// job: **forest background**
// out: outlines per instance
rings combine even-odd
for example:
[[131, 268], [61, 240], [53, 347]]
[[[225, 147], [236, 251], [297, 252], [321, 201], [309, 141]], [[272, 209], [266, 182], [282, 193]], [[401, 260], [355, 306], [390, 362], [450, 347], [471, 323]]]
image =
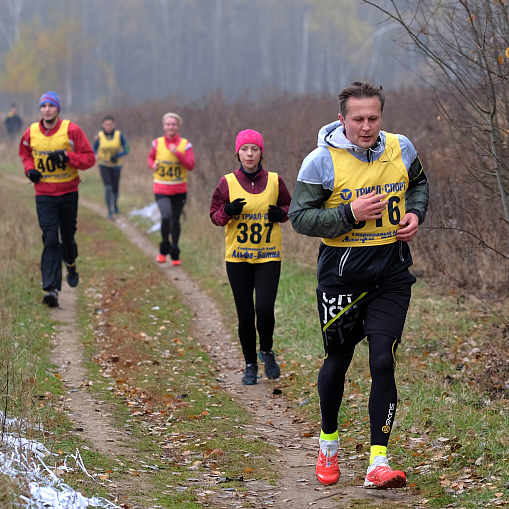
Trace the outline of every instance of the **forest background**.
[[[496, 254], [507, 253], [507, 227], [500, 211], [500, 195], [479, 178], [472, 178], [472, 171], [458, 153], [448, 120], [464, 108], [464, 103], [442, 85], [434, 61], [404, 38], [405, 29], [389, 21], [382, 10], [407, 9], [416, 2], [385, 0], [376, 3], [378, 8], [353, 0], [150, 0], [142, 2], [123, 0], [79, 2], [75, 0], [0, 0], [3, 15], [0, 21], [0, 104], [17, 103], [26, 122], [37, 120], [37, 104], [42, 90], [54, 89], [61, 95], [64, 115], [78, 121], [92, 140], [105, 114], [113, 114], [132, 145], [134, 153], [126, 159], [125, 174], [131, 171], [138, 189], [148, 188], [145, 161], [151, 139], [161, 134], [160, 119], [166, 111], [176, 110], [186, 118], [182, 133], [192, 141], [197, 157], [196, 177], [191, 180], [190, 203], [205, 215], [211, 194], [221, 175], [233, 168], [230, 157], [236, 132], [247, 127], [258, 129], [266, 138], [268, 169], [279, 172], [292, 190], [302, 159], [315, 147], [318, 128], [336, 118], [338, 92], [353, 80], [368, 78], [382, 84], [389, 93], [383, 129], [407, 135], [417, 147], [431, 184], [431, 206], [428, 219], [413, 247], [418, 273], [428, 277], [446, 276], [450, 285], [480, 292], [481, 298], [507, 284], [507, 259]], [[310, 242], [289, 233], [293, 250], [303, 252], [298, 244]], [[437, 98], [452, 109], [445, 115], [436, 108]], [[471, 166], [481, 167], [484, 161], [473, 158]], [[486, 0], [477, 0], [469, 4], [492, 4]], [[465, 14], [460, 11], [461, 21], [469, 27]], [[441, 2], [427, 1], [431, 9]], [[427, 34], [424, 26], [417, 34]], [[447, 16], [449, 7], [441, 15]]]
[[[230, 99], [249, 91], [255, 98], [278, 92], [294, 93], [335, 94], [358, 76], [374, 76], [389, 89], [417, 79], [408, 71], [418, 68], [423, 59], [416, 52], [406, 51], [392, 42], [397, 31], [396, 25], [380, 24], [384, 17], [382, 13], [355, 0], [165, 0], [86, 0], [0, 0], [0, 57], [3, 63], [0, 75], [0, 105], [15, 100], [25, 114], [36, 112], [41, 90], [57, 88], [66, 111], [85, 111], [173, 95], [181, 101], [198, 100], [213, 90], [220, 89]], [[381, 6], [391, 4], [383, 0]]]

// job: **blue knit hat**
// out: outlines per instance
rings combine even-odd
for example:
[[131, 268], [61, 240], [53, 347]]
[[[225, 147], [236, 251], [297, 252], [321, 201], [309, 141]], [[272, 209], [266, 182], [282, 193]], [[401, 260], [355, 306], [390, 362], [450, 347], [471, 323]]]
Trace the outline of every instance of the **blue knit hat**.
[[43, 94], [40, 99], [39, 103], [39, 107], [46, 103], [49, 103], [53, 105], [57, 108], [58, 112], [60, 112], [61, 108], [60, 102], [60, 98], [58, 94], [54, 92], [50, 91]]

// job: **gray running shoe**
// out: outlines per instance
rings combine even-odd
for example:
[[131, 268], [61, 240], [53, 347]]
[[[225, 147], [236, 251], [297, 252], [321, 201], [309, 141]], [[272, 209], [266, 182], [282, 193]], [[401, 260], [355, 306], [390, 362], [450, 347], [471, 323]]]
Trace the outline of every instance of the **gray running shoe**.
[[280, 375], [280, 368], [275, 359], [275, 356], [272, 350], [268, 352], [264, 352], [260, 350], [259, 355], [260, 359], [264, 362], [265, 374], [268, 379], [278, 379]]
[[257, 383], [258, 375], [258, 365], [256, 364], [247, 364], [245, 370], [244, 375], [242, 379], [242, 383], [245, 385], [253, 385]]

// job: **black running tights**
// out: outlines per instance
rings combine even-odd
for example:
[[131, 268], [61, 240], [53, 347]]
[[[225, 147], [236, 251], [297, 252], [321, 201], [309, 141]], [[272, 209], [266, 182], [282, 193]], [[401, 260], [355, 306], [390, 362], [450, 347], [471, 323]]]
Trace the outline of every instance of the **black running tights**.
[[[273, 333], [275, 321], [274, 314], [274, 306], [278, 288], [281, 266], [280, 260], [254, 264], [243, 262], [226, 262], [226, 267], [235, 302], [239, 321], [238, 332], [246, 364], [257, 363], [256, 344], [256, 330], [258, 330], [260, 341], [260, 350], [265, 351], [271, 350], [273, 345]], [[253, 298], [255, 292], [255, 305]], [[256, 314], [256, 326], [255, 323], [255, 312]]]
[[179, 193], [181, 194], [167, 195], [156, 194], [155, 199], [161, 214], [161, 234], [163, 242], [169, 242], [170, 233], [172, 238], [171, 242], [174, 248], [177, 249], [181, 230], [180, 223], [180, 217], [184, 206], [186, 202], [187, 193]]
[[[395, 356], [398, 340], [382, 334], [372, 334], [368, 336], [370, 367], [372, 382], [369, 403], [369, 411], [371, 431], [371, 445], [387, 446], [395, 415], [397, 400], [397, 392], [394, 375], [395, 363]], [[322, 429], [325, 434], [333, 434], [338, 428], [338, 414], [344, 393], [345, 376], [352, 359], [355, 346], [341, 355], [328, 355], [325, 359], [318, 378], [318, 388], [322, 420]]]

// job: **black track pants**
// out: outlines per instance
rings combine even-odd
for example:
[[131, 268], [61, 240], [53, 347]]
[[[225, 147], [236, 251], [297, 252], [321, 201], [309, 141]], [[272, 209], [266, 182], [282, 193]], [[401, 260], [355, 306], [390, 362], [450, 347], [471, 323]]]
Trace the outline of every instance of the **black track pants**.
[[[155, 199], [161, 214], [161, 229], [162, 245], [161, 254], [171, 254], [171, 258], [175, 260], [179, 259], [179, 254], [178, 243], [181, 231], [180, 222], [180, 217], [184, 206], [186, 202], [187, 192], [173, 195], [166, 195], [156, 194]], [[171, 248], [168, 244], [171, 233]], [[168, 245], [167, 249], [162, 246]]]
[[113, 214], [117, 205], [119, 190], [119, 183], [121, 172], [121, 167], [108, 167], [99, 165], [99, 167], [104, 186], [105, 186], [105, 200], [109, 215]]
[[[256, 342], [256, 329], [260, 338], [260, 350], [265, 351], [271, 350], [273, 345], [273, 334], [275, 321], [274, 314], [274, 306], [277, 294], [281, 265], [281, 261], [271, 261], [263, 263], [252, 264], [247, 262], [226, 262], [226, 267], [235, 302], [239, 321], [238, 332], [246, 364], [257, 363]], [[252, 297], [255, 292], [255, 303]]]
[[44, 247], [41, 259], [41, 266], [43, 290], [47, 291], [53, 289], [61, 290], [62, 270], [62, 259], [68, 264], [73, 264], [78, 254], [77, 245], [74, 238], [76, 230], [78, 203], [78, 191], [58, 196], [50, 196], [40, 195], [36, 196], [36, 202], [39, 224], [43, 234], [43, 241]]
[[119, 191], [119, 184], [121, 173], [121, 167], [108, 167], [99, 165], [99, 167], [104, 186], [111, 186], [112, 192], [117, 195]]
[[[380, 334], [368, 334], [370, 366], [372, 381], [369, 403], [369, 412], [371, 428], [371, 445], [387, 446], [395, 415], [397, 399], [397, 392], [394, 375], [395, 363], [395, 356], [398, 340], [392, 337]], [[322, 418], [322, 430], [327, 434], [334, 433], [338, 428], [338, 414], [344, 391], [345, 376], [353, 356], [355, 345], [339, 355], [328, 355], [325, 359], [318, 378], [318, 388]]]

